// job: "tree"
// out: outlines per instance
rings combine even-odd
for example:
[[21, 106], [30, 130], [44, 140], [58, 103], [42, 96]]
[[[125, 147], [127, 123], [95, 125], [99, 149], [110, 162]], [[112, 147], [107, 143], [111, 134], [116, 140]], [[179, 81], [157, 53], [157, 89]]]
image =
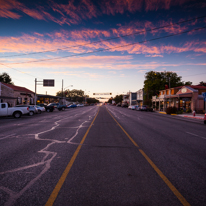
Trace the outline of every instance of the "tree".
[[206, 82], [201, 81], [198, 85], [201, 86], [206, 86]]
[[5, 72], [1, 74], [0, 77], [0, 82], [6, 83], [9, 84], [13, 84], [11, 77], [8, 75], [10, 74], [8, 74]]
[[185, 83], [181, 81], [182, 77], [177, 75], [175, 72], [161, 72], [149, 71], [151, 72], [147, 72], [145, 76], [144, 87], [144, 100], [145, 104], [151, 105], [151, 100], [153, 95], [154, 96], [158, 95], [160, 90], [165, 90], [163, 89], [171, 88], [184, 85], [189, 85], [193, 83], [191, 82], [187, 82]]
[[[68, 90], [63, 91], [63, 95], [62, 96], [62, 91], [58, 91], [56, 94], [56, 96], [64, 97], [68, 98], [72, 101], [77, 102], [75, 101], [82, 102], [83, 102], [85, 97], [84, 92], [83, 90], [79, 90], [75, 89], [71, 90], [68, 89]], [[86, 98], [89, 98], [88, 94], [87, 96], [86, 94]]]
[[114, 100], [116, 104], [121, 103], [123, 99], [123, 95], [116, 95], [114, 98]]

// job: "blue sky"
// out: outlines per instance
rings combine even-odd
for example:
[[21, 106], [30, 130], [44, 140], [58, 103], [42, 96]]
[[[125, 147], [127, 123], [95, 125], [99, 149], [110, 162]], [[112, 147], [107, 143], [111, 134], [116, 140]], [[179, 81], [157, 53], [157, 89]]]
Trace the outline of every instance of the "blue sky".
[[[44, 1], [36, 1], [32, 2], [16, 0], [1, 0], [0, 15], [0, 73], [5, 72], [9, 73], [15, 85], [26, 87], [34, 91], [34, 79], [41, 81], [45, 79], [55, 79], [55, 88], [49, 88], [38, 85], [37, 93], [55, 95], [57, 91], [61, 90], [63, 78], [64, 88], [75, 89], [81, 89], [91, 96], [93, 93], [112, 92], [112, 96], [130, 91], [136, 91], [143, 88], [145, 73], [149, 71], [172, 71], [181, 76], [183, 81], [192, 81], [194, 85], [206, 80], [206, 29], [194, 30], [206, 26], [206, 19], [205, 15], [206, 1], [188, 0], [120, 0], [116, 1], [106, 0], [94, 1], [90, 0]], [[138, 42], [159, 38], [159, 40], [138, 43]], [[150, 30], [158, 27], [163, 27], [162, 29]], [[161, 38], [169, 35], [175, 35], [167, 38]], [[183, 34], [176, 35], [186, 31], [191, 31]], [[175, 24], [183, 21], [188, 21], [180, 24]]]

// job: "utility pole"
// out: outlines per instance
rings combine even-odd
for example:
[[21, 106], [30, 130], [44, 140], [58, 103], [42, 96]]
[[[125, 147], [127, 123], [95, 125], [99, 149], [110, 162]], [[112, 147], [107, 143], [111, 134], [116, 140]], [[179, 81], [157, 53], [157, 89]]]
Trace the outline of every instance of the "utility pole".
[[35, 78], [35, 106], [36, 104], [36, 92], [37, 82], [37, 78]]
[[62, 105], [63, 103], [63, 78], [62, 80]]
[[170, 82], [170, 76], [169, 78], [169, 96], [170, 94], [169, 99], [169, 108], [171, 104], [171, 95]]

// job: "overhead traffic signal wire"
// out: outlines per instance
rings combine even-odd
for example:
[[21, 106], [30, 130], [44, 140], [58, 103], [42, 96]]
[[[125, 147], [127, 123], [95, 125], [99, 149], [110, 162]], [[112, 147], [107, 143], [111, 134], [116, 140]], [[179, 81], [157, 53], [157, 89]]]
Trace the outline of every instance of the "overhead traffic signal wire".
[[52, 50], [41, 51], [39, 52], [34, 52], [22, 54], [13, 55], [1, 56], [0, 58], [12, 57], [17, 56], [21, 56], [37, 54], [51, 52], [59, 51], [71, 48], [73, 48], [81, 46], [85, 46], [97, 43], [106, 42], [104, 41], [109, 41], [130, 36], [139, 34], [151, 31], [153, 31], [161, 29], [172, 26], [177, 25], [184, 23], [186, 23], [195, 20], [201, 19], [206, 17], [206, 15], [204, 16], [202, 16], [186, 20], [175, 23], [170, 24], [159, 27], [158, 27], [151, 29], [144, 30], [137, 32], [136, 32], [129, 34], [116, 37], [114, 37], [103, 40], [96, 41], [83, 44], [81, 44], [73, 46], [65, 47]]
[[105, 49], [102, 49], [94, 51], [81, 53], [67, 56], [51, 58], [47, 59], [43, 59], [31, 61], [24, 62], [10, 63], [11, 64], [18, 64], [31, 63], [47, 61], [60, 59], [72, 57], [80, 56], [88, 54], [96, 53], [99, 52], [106, 51], [119, 48], [125, 47], [137, 44], [140, 44], [148, 42], [157, 40], [166, 38], [179, 35], [181, 34], [188, 33], [192, 31], [196, 31], [198, 30], [205, 29], [206, 27], [206, 26], [202, 27], [201, 27], [189, 30], [182, 32], [181, 32], [174, 34], [168, 35], [161, 37], [151, 39], [133, 43], [123, 45], [109, 48]]

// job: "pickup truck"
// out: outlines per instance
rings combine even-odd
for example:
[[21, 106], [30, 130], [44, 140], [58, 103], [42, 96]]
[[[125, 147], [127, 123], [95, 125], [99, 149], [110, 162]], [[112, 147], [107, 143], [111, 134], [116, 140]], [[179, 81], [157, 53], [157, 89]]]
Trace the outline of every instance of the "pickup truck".
[[6, 103], [0, 103], [0, 116], [13, 116], [15, 118], [19, 118], [23, 115], [21, 114], [28, 114], [29, 112], [29, 108], [27, 107], [8, 107], [8, 104]]

